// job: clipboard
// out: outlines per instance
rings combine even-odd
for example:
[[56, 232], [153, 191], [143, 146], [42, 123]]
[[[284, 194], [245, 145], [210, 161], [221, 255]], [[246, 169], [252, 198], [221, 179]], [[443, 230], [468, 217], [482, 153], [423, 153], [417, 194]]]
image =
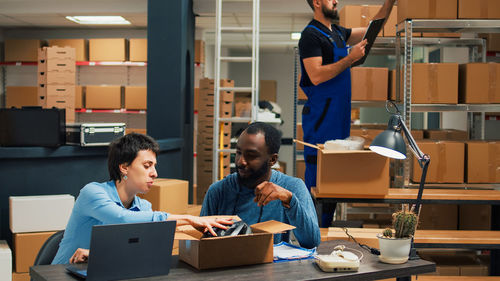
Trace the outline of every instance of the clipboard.
[[365, 55], [360, 59], [352, 64], [351, 67], [354, 67], [363, 64], [365, 61], [375, 40], [381, 29], [385, 20], [385, 18], [380, 18], [382, 19], [377, 19], [370, 21], [369, 25], [363, 39], [367, 39], [367, 43], [365, 47]]

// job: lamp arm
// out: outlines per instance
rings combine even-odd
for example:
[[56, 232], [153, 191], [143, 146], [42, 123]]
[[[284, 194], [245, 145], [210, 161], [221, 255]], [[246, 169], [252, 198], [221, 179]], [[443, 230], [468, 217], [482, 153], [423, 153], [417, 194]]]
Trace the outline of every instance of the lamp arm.
[[402, 119], [402, 118], [399, 114], [399, 123], [401, 127], [408, 142], [408, 144], [413, 153], [418, 159], [419, 161], [423, 159], [425, 155], [424, 154], [420, 149], [416, 143], [415, 139], [413, 137]]

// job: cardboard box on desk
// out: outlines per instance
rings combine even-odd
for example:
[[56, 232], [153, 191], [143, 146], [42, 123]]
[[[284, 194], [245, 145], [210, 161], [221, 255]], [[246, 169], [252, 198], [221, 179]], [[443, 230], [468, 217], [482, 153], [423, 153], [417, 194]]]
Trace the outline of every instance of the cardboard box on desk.
[[481, 141], [470, 141], [466, 143], [466, 183], [500, 183], [500, 141], [493, 141], [489, 142]]
[[[445, 141], [420, 141], [416, 143], [424, 153], [430, 155], [432, 165], [429, 165], [425, 183], [464, 183], [464, 161], [465, 147], [463, 142]], [[413, 171], [411, 181], [419, 183], [422, 171], [417, 160], [414, 156], [413, 161]]]
[[22, 196], [9, 196], [10, 229], [13, 233], [34, 232], [47, 231], [64, 230], [72, 211], [75, 199], [72, 195], [65, 194], [63, 195]]
[[412, 97], [412, 103], [421, 104], [457, 104], [458, 100], [458, 64], [454, 63], [415, 63], [413, 66]]
[[169, 213], [180, 214], [186, 213], [188, 208], [188, 188], [189, 184], [188, 181], [173, 179], [168, 179], [156, 178], [148, 193], [142, 194], [138, 194], [138, 196], [149, 201], [152, 205], [152, 209], [155, 211], [161, 211]]
[[389, 186], [389, 158], [377, 154], [371, 151], [362, 150], [338, 151], [318, 150], [317, 179], [317, 192], [324, 194], [357, 194], [380, 195], [387, 194]]
[[457, 0], [422, 0], [418, 1], [412, 0], [398, 0], [397, 10], [398, 18], [397, 22], [399, 23], [407, 19], [456, 19], [458, 9]]
[[376, 136], [384, 131], [386, 129], [379, 129], [361, 128], [351, 128], [350, 133], [351, 136], [358, 136], [364, 138], [365, 140], [364, 147], [368, 147]]
[[202, 233], [191, 227], [178, 227], [175, 238], [179, 240], [179, 259], [198, 269], [205, 269], [226, 267], [246, 265], [268, 263], [273, 262], [273, 234], [279, 233], [294, 229], [294, 226], [271, 220], [251, 225], [253, 234], [222, 237], [206, 238], [202, 238]]
[[356, 67], [351, 69], [351, 76], [352, 100], [361, 101], [383, 101], [387, 100], [388, 96], [388, 68], [362, 67]]
[[476, 103], [480, 104], [493, 103], [500, 103], [500, 63], [469, 63], [467, 64], [461, 64], [459, 68], [459, 103]]
[[33, 265], [36, 257], [40, 249], [45, 242], [49, 237], [56, 232], [34, 232], [30, 233], [15, 233], [13, 236], [14, 251], [15, 263], [15, 272], [29, 272], [29, 267]]
[[496, 0], [458, 0], [458, 18], [463, 19], [500, 19], [500, 1]]

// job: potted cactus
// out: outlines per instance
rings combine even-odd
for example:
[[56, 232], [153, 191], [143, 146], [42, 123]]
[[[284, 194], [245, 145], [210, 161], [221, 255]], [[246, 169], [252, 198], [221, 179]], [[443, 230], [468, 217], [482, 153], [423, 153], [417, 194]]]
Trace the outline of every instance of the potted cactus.
[[398, 264], [405, 263], [408, 259], [410, 253], [411, 243], [413, 237], [418, 223], [418, 216], [413, 211], [413, 209], [409, 210], [408, 206], [404, 204], [403, 210], [394, 213], [392, 217], [393, 229], [388, 228], [384, 230], [382, 234], [377, 235], [379, 242], [380, 254], [379, 258], [382, 262], [394, 264]]

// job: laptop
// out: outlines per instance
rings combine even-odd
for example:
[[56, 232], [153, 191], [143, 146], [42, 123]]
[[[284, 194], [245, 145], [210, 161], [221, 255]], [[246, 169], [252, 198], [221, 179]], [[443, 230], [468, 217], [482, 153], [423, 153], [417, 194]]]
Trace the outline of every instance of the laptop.
[[74, 264], [66, 266], [66, 270], [80, 278], [84, 278], [89, 281], [108, 280], [114, 280], [145, 277], [163, 275], [168, 275], [171, 264], [172, 250], [176, 226], [176, 221], [164, 221], [162, 222], [130, 223], [126, 224], [104, 225], [94, 226], [92, 230], [89, 259], [87, 264]]
[[370, 21], [369, 25], [363, 39], [367, 39], [367, 43], [365, 47], [365, 55], [360, 59], [352, 64], [351, 67], [352, 67], [363, 64], [365, 61], [369, 53], [372, 46], [375, 41], [377, 36], [382, 28], [385, 18], [380, 18], [382, 19], [377, 19]]

